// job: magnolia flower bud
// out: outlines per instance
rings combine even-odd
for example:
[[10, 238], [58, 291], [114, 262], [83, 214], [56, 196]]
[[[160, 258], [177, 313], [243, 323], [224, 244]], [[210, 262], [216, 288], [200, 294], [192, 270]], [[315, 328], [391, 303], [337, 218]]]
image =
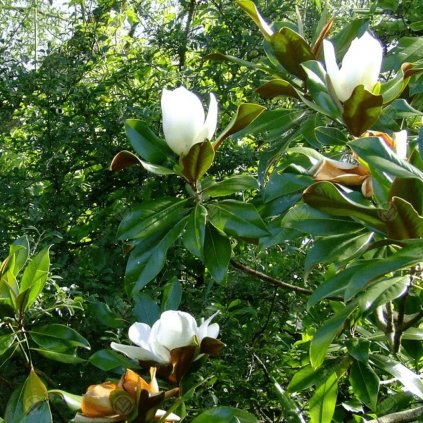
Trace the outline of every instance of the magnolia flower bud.
[[350, 98], [356, 86], [363, 85], [366, 90], [371, 92], [377, 82], [381, 67], [382, 62], [383, 50], [379, 41], [374, 38], [366, 31], [360, 38], [355, 38], [352, 42], [342, 61], [341, 69], [337, 65], [334, 47], [330, 41], [326, 40], [323, 41], [324, 55], [327, 73], [336, 95], [341, 102], [344, 102]]
[[197, 96], [183, 87], [180, 87], [172, 91], [164, 89], [162, 94], [161, 103], [163, 122], [163, 130], [166, 142], [173, 151], [179, 155], [186, 155], [194, 144], [200, 143], [207, 139], [209, 140], [213, 137], [217, 124], [217, 101], [214, 95], [210, 93], [210, 101], [207, 119], [205, 120], [204, 110], [200, 100]]

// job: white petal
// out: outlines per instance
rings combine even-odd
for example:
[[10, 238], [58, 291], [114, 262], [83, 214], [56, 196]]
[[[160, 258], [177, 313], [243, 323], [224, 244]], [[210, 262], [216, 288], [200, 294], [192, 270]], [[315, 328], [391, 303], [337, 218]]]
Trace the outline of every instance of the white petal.
[[[175, 414], [171, 413], [166, 417], [166, 421], [179, 421], [180, 419], [180, 417]], [[158, 409], [156, 412], [155, 417], [156, 419], [160, 419], [162, 417], [166, 414], [166, 411], [164, 410]]]
[[204, 111], [200, 99], [194, 94], [183, 87], [179, 87], [173, 91], [163, 90], [161, 101], [163, 124], [163, 130], [166, 141], [171, 149], [178, 154], [186, 154], [192, 146], [197, 135], [200, 131], [204, 123]]
[[200, 131], [197, 135], [193, 144], [202, 142], [206, 139], [211, 140], [215, 132], [217, 125], [218, 111], [218, 107], [217, 100], [214, 94], [210, 93], [210, 101], [209, 105], [208, 114], [203, 126]]
[[104, 423], [117, 422], [122, 420], [122, 417], [118, 415], [109, 417], [90, 417], [82, 416], [84, 415], [78, 413], [71, 421], [73, 423]]
[[406, 130], [403, 130], [399, 132], [395, 132], [392, 137], [394, 141], [394, 149], [397, 155], [402, 159], [406, 159], [407, 157], [407, 141], [408, 135]]
[[[198, 340], [201, 345], [201, 343], [202, 339], [206, 337], [216, 338], [218, 336], [219, 330], [219, 325], [215, 323], [215, 324], [210, 325], [210, 323], [214, 317], [218, 314], [219, 314], [219, 311], [217, 311], [200, 325], [198, 329]], [[216, 333], [216, 329], [217, 327], [217, 331]]]
[[128, 331], [128, 336], [132, 343], [142, 347], [147, 348], [148, 342], [149, 337], [151, 332], [151, 328], [148, 324], [142, 323], [137, 322], [130, 326], [130, 327]]
[[163, 358], [151, 351], [138, 347], [125, 345], [112, 342], [111, 344], [111, 348], [124, 354], [128, 357], [134, 360], [148, 361], [152, 361], [160, 363], [164, 363], [167, 361], [163, 361]]
[[163, 313], [162, 314], [159, 321], [159, 325], [157, 333], [157, 341], [164, 346], [170, 351], [176, 348], [192, 345], [194, 341], [194, 337], [197, 336], [197, 325], [195, 320], [190, 314], [183, 312], [170, 310]]
[[329, 77], [336, 95], [341, 101], [344, 101], [343, 98], [346, 99], [349, 97], [345, 97], [344, 92], [343, 82], [339, 68], [336, 61], [336, 57], [334, 47], [332, 43], [327, 40], [323, 40], [323, 45], [324, 55], [325, 61], [326, 71]]

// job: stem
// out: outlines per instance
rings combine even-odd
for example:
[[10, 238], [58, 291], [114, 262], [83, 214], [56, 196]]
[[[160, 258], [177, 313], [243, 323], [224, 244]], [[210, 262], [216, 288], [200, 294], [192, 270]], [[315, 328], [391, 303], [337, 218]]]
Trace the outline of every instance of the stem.
[[[284, 289], [288, 289], [301, 294], [310, 295], [313, 291], [305, 288], [296, 286], [285, 282], [253, 269], [244, 265], [233, 259], [231, 259], [230, 262], [233, 267], [245, 273], [255, 277], [265, 282], [267, 282], [273, 285]], [[335, 297], [331, 299], [335, 299], [339, 300], [343, 298], [339, 297]]]
[[368, 423], [401, 423], [412, 422], [416, 421], [419, 417], [423, 415], [423, 405], [412, 409], [394, 413], [380, 417], [376, 419], [368, 421]]

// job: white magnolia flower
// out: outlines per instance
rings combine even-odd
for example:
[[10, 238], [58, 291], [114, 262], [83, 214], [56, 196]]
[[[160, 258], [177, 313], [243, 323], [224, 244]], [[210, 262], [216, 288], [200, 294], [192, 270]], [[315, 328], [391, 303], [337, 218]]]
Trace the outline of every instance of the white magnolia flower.
[[362, 84], [366, 90], [371, 92], [377, 82], [382, 63], [383, 49], [379, 41], [374, 38], [367, 31], [359, 38], [355, 38], [352, 42], [342, 61], [341, 68], [337, 65], [334, 47], [330, 41], [326, 40], [323, 41], [324, 54], [326, 70], [338, 99], [343, 103], [350, 98], [355, 87]]
[[400, 158], [405, 160], [407, 157], [407, 141], [408, 135], [406, 130], [402, 130], [399, 132], [394, 132], [392, 136], [393, 142], [393, 148], [396, 153]]
[[196, 95], [181, 86], [173, 91], [164, 89], [161, 98], [161, 104], [163, 120], [163, 128], [165, 139], [170, 148], [178, 155], [187, 154], [190, 149], [194, 144], [203, 142], [206, 139], [211, 140], [216, 129], [218, 109], [216, 97], [211, 92], [208, 114], [206, 119], [201, 101]]
[[207, 337], [216, 338], [219, 332], [219, 325], [216, 323], [210, 324], [211, 320], [216, 316], [217, 312], [198, 326], [194, 318], [189, 313], [178, 311], [169, 310], [162, 313], [160, 319], [155, 322], [152, 327], [144, 323], [134, 323], [129, 329], [128, 334], [129, 338], [135, 346], [131, 346], [114, 343], [111, 343], [111, 348], [124, 354], [133, 359], [143, 361], [152, 361], [161, 364], [167, 364], [171, 362], [171, 350], [181, 347], [195, 345], [201, 345], [202, 340]]

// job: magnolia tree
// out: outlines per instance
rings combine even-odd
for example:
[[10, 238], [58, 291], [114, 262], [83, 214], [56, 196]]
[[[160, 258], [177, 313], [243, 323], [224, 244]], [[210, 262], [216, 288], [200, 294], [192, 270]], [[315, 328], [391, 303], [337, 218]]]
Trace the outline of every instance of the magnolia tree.
[[[365, 20], [353, 21], [339, 32], [332, 32], [333, 21], [324, 15], [309, 40], [303, 35], [301, 22], [268, 24], [250, 0], [237, 0], [239, 7], [249, 16], [262, 34], [265, 56], [258, 65], [216, 52], [204, 59], [229, 60], [261, 71], [269, 79], [256, 90], [264, 98], [282, 97], [273, 111], [254, 103], [241, 104], [228, 126], [215, 136], [218, 120], [218, 101], [212, 93], [206, 115], [200, 97], [182, 86], [163, 90], [161, 102], [164, 137], [151, 131], [144, 120], [127, 119], [126, 133], [134, 151], [122, 151], [115, 156], [110, 168], [115, 171], [138, 164], [159, 177], [175, 175], [185, 182], [185, 190], [172, 197], [151, 199], [133, 207], [121, 222], [117, 233], [129, 251], [124, 284], [127, 295], [135, 297], [163, 271], [169, 249], [184, 249], [202, 262], [209, 277], [221, 284], [226, 278], [229, 264], [265, 280], [266, 276], [249, 268], [233, 246], [243, 244], [266, 251], [276, 245], [299, 243], [306, 246], [305, 277], [314, 274], [312, 290], [279, 280], [279, 286], [307, 296], [309, 313], [320, 307], [327, 314], [301, 339], [308, 347], [306, 358], [287, 386], [275, 383], [287, 421], [322, 423], [334, 421], [373, 421], [388, 422], [415, 421], [422, 415], [423, 385], [420, 377], [422, 328], [421, 265], [423, 254], [423, 160], [420, 150], [422, 139], [420, 68], [416, 65], [418, 40], [403, 39], [387, 53]], [[23, 318], [43, 288], [49, 266], [47, 249], [32, 259], [18, 284], [17, 277], [26, 262], [28, 247], [22, 239], [12, 246], [9, 258], [2, 264], [2, 306], [9, 311], [11, 332], [6, 349], [15, 344], [25, 352], [31, 368], [27, 381], [11, 400], [6, 421], [23, 421], [39, 412], [48, 417], [48, 395], [60, 395], [76, 413], [75, 422], [125, 421], [129, 422], [176, 421], [184, 417], [182, 403], [191, 397], [196, 385], [185, 391], [182, 382], [206, 355], [217, 356], [224, 344], [218, 340], [219, 326], [211, 322], [215, 314], [200, 324], [188, 313], [171, 309], [156, 314], [155, 321], [135, 322], [129, 327], [127, 343], [112, 343], [109, 350], [96, 355], [96, 361], [117, 360], [123, 367], [149, 370], [150, 382], [128, 368], [120, 378], [89, 387], [82, 397], [47, 388], [34, 369], [27, 345], [35, 341], [38, 352], [52, 359], [75, 356], [77, 347], [87, 347], [88, 342], [72, 329], [59, 325], [26, 329]], [[220, 181], [209, 171], [224, 140], [251, 136], [263, 142], [256, 175], [240, 173], [234, 166], [234, 175]], [[193, 422], [256, 422], [257, 418], [241, 410], [223, 407], [203, 412]], [[167, 286], [167, 299], [177, 296], [181, 286], [176, 282]], [[156, 310], [153, 300], [144, 295], [144, 308]], [[166, 411], [161, 410], [165, 399], [174, 398]]]

